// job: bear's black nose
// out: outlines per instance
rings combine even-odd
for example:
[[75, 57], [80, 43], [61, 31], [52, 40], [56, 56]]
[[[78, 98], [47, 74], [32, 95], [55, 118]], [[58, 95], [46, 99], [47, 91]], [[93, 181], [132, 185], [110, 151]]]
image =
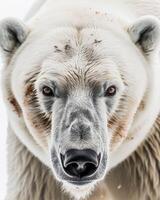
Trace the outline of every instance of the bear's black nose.
[[63, 155], [61, 155], [61, 158], [64, 170], [67, 174], [68, 175], [75, 178], [81, 178], [88, 177], [94, 174], [96, 171], [99, 165], [100, 157], [96, 152], [90, 149], [79, 150], [75, 149], [70, 149]]

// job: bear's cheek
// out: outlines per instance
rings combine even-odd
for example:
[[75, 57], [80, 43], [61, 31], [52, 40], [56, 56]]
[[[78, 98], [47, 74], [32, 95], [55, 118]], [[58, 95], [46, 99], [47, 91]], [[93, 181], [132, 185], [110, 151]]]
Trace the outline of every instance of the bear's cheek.
[[116, 150], [122, 143], [126, 138], [127, 140], [128, 133], [129, 135], [130, 128], [134, 120], [134, 118], [137, 108], [136, 103], [127, 101], [125, 106], [125, 110], [123, 113], [123, 108], [121, 112], [122, 113], [115, 113], [115, 115], [110, 119], [108, 123], [108, 127], [110, 130], [112, 134], [111, 140], [110, 143], [110, 151], [112, 152]]
[[50, 137], [51, 131], [51, 122], [50, 118], [44, 115], [37, 104], [38, 101], [37, 100], [36, 93], [32, 84], [31, 84], [29, 85], [28, 85], [25, 91], [24, 102], [23, 114], [26, 125], [33, 137], [40, 146], [46, 150], [48, 150], [48, 142]]

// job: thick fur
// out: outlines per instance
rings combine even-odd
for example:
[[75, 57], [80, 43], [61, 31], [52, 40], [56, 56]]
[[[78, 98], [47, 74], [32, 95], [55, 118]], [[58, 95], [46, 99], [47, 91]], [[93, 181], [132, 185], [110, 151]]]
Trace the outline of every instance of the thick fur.
[[[126, 0], [118, 1], [112, 0], [62, 1], [47, 0], [37, 2], [26, 17], [26, 23], [11, 19], [0, 22], [0, 44], [4, 62], [2, 83], [5, 103], [6, 103], [9, 122], [8, 135], [8, 188], [6, 200], [53, 200], [82, 199], [95, 200], [99, 199], [106, 200], [118, 200], [125, 199], [156, 200], [160, 199], [159, 186], [160, 156], [159, 152], [160, 142], [159, 132], [160, 128], [159, 118], [160, 102], [159, 78], [160, 70], [159, 50], [160, 46], [160, 4], [158, 0]], [[107, 102], [108, 110], [102, 100], [97, 101], [98, 112], [102, 120], [96, 121], [106, 131], [98, 131], [90, 142], [79, 142], [76, 138], [72, 144], [68, 138], [59, 129], [63, 125], [58, 113], [67, 113], [61, 117], [65, 121], [71, 109], [76, 110], [79, 105], [86, 109], [91, 109], [93, 115], [97, 115], [85, 89], [86, 84], [94, 85], [111, 78], [115, 80], [111, 83], [118, 85], [117, 99]], [[82, 187], [73, 186], [65, 182], [57, 172], [56, 167], [52, 167], [53, 162], [58, 163], [55, 157], [50, 157], [51, 152], [57, 148], [62, 140], [62, 151], [68, 148], [92, 148], [98, 151], [104, 151], [107, 155], [100, 169], [97, 180], [93, 184]], [[68, 104], [63, 110], [63, 102], [53, 107], [55, 112], [51, 115], [48, 101], [43, 99], [39, 89], [42, 83], [54, 77], [72, 94]], [[52, 133], [56, 134], [59, 130], [55, 141]]]
[[[120, 164], [114, 169], [111, 171], [104, 181], [99, 184], [94, 192], [90, 198], [87, 199], [92, 200], [108, 200], [106, 199], [112, 200], [131, 199], [135, 200], [140, 199], [144, 200], [148, 199], [153, 200], [158, 200], [160, 196], [159, 191], [160, 184], [159, 175], [159, 156], [160, 136], [159, 132], [160, 126], [159, 119], [158, 117], [151, 131], [151, 135], [128, 159]], [[23, 199], [26, 200], [30, 199], [39, 200], [44, 200], [48, 199], [57, 200], [69, 200], [70, 198], [62, 189], [60, 184], [56, 182], [50, 170], [44, 165], [28, 151], [15, 135], [9, 128], [8, 159], [8, 163], [13, 163], [8, 168], [8, 172], [10, 177], [8, 183], [8, 192], [6, 200], [10, 200], [12, 199], [19, 200]], [[110, 193], [111, 193], [112, 191], [112, 197]]]

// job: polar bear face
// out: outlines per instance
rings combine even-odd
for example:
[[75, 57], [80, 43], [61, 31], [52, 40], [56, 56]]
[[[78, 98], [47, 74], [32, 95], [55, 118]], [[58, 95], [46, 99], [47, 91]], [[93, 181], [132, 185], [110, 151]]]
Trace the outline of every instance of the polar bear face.
[[50, 165], [56, 178], [64, 184], [64, 188], [70, 192], [74, 197], [79, 192], [80, 197], [88, 194], [96, 183], [104, 178], [107, 172], [109, 163], [112, 158], [110, 155], [120, 146], [127, 137], [130, 129], [134, 122], [135, 116], [139, 109], [147, 90], [148, 78], [149, 58], [157, 54], [157, 49], [159, 37], [159, 23], [157, 19], [148, 17], [137, 20], [132, 26], [117, 32], [110, 27], [104, 30], [99, 28], [78, 28], [74, 27], [56, 28], [51, 31], [40, 34], [33, 31], [29, 31], [26, 26], [14, 20], [7, 20], [1, 23], [0, 36], [0, 42], [7, 66], [5, 70], [10, 82], [6, 88], [7, 92], [7, 100], [11, 95], [15, 98], [10, 103], [19, 118], [23, 119], [27, 130], [25, 134], [30, 134], [34, 141], [38, 144], [48, 157], [50, 161]]

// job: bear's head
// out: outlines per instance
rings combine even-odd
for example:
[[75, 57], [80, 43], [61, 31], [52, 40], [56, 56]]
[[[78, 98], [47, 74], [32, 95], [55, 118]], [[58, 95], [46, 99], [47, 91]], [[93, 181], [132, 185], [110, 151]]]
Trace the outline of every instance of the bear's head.
[[150, 16], [146, 16], [139, 19], [130, 25], [124, 26], [117, 28], [111, 23], [103, 29], [98, 27], [57, 27], [47, 31], [42, 31], [32, 30], [21, 22], [14, 19], [3, 20], [0, 24], [0, 45], [5, 65], [3, 69], [3, 73], [4, 95], [8, 106], [9, 120], [16, 133], [21, 140], [35, 156], [51, 168], [57, 180], [63, 183], [65, 189], [78, 198], [85, 197], [92, 189], [95, 184], [104, 178], [109, 169], [116, 164], [121, 161], [136, 148], [139, 143], [139, 136], [135, 135], [141, 128], [143, 122], [147, 126], [150, 122], [143, 120], [145, 114], [145, 119], [150, 118], [151, 112], [157, 105], [160, 96], [159, 92], [155, 92], [158, 85], [157, 74], [159, 71], [158, 61], [160, 28], [158, 19]]

